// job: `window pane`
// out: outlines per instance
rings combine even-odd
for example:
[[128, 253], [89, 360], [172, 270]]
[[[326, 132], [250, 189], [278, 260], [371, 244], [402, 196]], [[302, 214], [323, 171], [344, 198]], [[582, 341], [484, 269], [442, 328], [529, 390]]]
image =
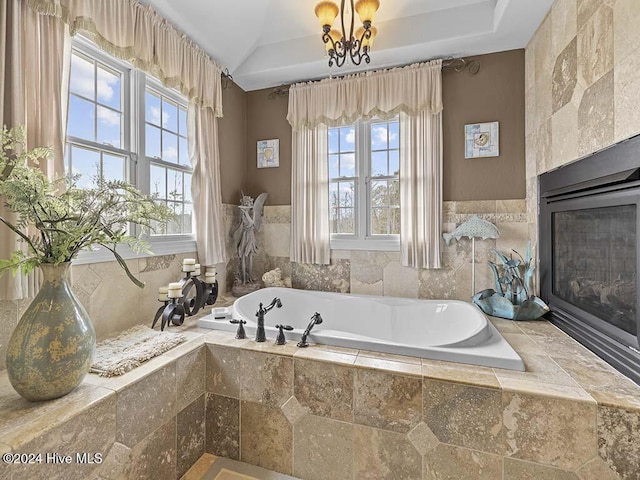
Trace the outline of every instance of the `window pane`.
[[187, 139], [183, 137], [179, 137], [179, 163], [182, 165], [190, 165], [190, 161], [188, 153], [188, 148]]
[[169, 235], [182, 233], [182, 204], [175, 202], [169, 202], [168, 206], [175, 215], [176, 216], [167, 223], [167, 234]]
[[400, 208], [392, 208], [389, 210], [390, 216], [390, 229], [389, 234], [400, 234]]
[[398, 175], [399, 173], [399, 151], [397, 150], [390, 150], [389, 153], [389, 175]]
[[339, 173], [341, 177], [354, 177], [356, 172], [355, 165], [355, 153], [349, 153], [347, 154], [340, 154], [340, 166]]
[[387, 206], [389, 199], [387, 181], [371, 181], [371, 206]]
[[393, 180], [389, 182], [389, 204], [393, 206], [400, 206], [400, 185], [398, 180]]
[[174, 163], [178, 163], [178, 139], [177, 135], [163, 131], [162, 134], [162, 159], [166, 161]]
[[179, 134], [183, 136], [187, 136], [187, 113], [186, 109], [180, 107], [179, 112]]
[[161, 126], [161, 117], [160, 98], [155, 94], [147, 91], [145, 97], [145, 120], [156, 125]]
[[338, 178], [339, 176], [339, 156], [337, 155], [329, 155], [329, 178]]
[[169, 169], [167, 170], [168, 180], [168, 200], [183, 201], [183, 193], [182, 176], [182, 172], [174, 170]]
[[330, 232], [333, 233], [338, 233], [338, 209], [336, 208], [330, 208]]
[[183, 209], [184, 207], [183, 220], [183, 229], [182, 233], [187, 234], [192, 232], [192, 225], [193, 221], [192, 206], [191, 204], [184, 204]]
[[355, 152], [355, 127], [353, 126], [346, 127], [340, 128], [340, 152]]
[[113, 108], [117, 110], [121, 110], [121, 82], [120, 75], [99, 65], [97, 68], [97, 99], [99, 103]]
[[159, 198], [166, 199], [166, 168], [155, 165], [151, 165], [150, 176], [150, 190], [151, 194], [157, 194]]
[[163, 99], [162, 104], [162, 125], [164, 128], [176, 133], [177, 133], [178, 129], [178, 110], [177, 105], [173, 103]]
[[353, 209], [349, 208], [340, 208], [339, 211], [338, 229], [338, 233], [354, 234], [354, 214]]
[[329, 204], [330, 208], [337, 208], [339, 204], [338, 189], [338, 183], [330, 183], [329, 186]]
[[121, 143], [121, 114], [113, 110], [101, 106], [97, 106], [97, 110], [98, 120], [97, 125], [98, 129], [97, 136], [97, 142], [111, 145], [120, 149]]
[[339, 153], [339, 129], [332, 128], [328, 130], [328, 149], [329, 153]]
[[399, 121], [389, 122], [389, 148], [399, 148]]
[[161, 158], [161, 142], [160, 144], [161, 131], [160, 129], [151, 125], [147, 124], [145, 131], [145, 152], [147, 157], [157, 158]]
[[354, 182], [339, 182], [339, 207], [354, 207]]
[[387, 124], [376, 124], [371, 126], [371, 146], [372, 150], [388, 149], [387, 136]]
[[389, 210], [386, 208], [371, 208], [371, 234], [375, 235], [378, 234], [385, 234], [389, 233], [387, 224], [388, 218], [388, 214]]
[[125, 159], [124, 157], [112, 155], [104, 153], [102, 159], [103, 163], [102, 168], [102, 175], [105, 180], [120, 181], [124, 181], [126, 177], [125, 176]]
[[92, 100], [95, 100], [95, 80], [94, 63], [75, 53], [73, 53], [71, 61], [70, 84], [70, 91]]
[[381, 175], [384, 176], [388, 175], [387, 162], [387, 151], [382, 151], [378, 152], [371, 152], [371, 161], [372, 163], [371, 168], [372, 176], [377, 176]]
[[67, 135], [93, 141], [95, 140], [94, 123], [94, 104], [70, 94], [69, 107], [68, 130]]
[[189, 173], [184, 173], [183, 175], [184, 189], [184, 201], [187, 202], [192, 202], [191, 189], [191, 183], [192, 175]]
[[80, 188], [90, 188], [94, 183], [94, 177], [100, 174], [100, 156], [99, 152], [82, 148], [72, 145], [71, 150], [72, 175], [81, 175], [81, 176], [77, 184]]

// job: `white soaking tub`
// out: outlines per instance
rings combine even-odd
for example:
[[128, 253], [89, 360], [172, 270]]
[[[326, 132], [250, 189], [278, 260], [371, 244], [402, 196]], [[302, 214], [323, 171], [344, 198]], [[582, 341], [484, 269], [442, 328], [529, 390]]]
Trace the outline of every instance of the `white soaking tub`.
[[[265, 328], [268, 341], [273, 342], [277, 333], [276, 324], [290, 325], [295, 329], [285, 333], [289, 341], [298, 341], [314, 313], [319, 312], [324, 322], [313, 327], [307, 341], [322, 344], [447, 361], [524, 371], [523, 361], [490, 322], [478, 307], [471, 303], [447, 300], [424, 300], [311, 291], [282, 288], [266, 288], [254, 292], [238, 299], [230, 309], [232, 318], [246, 320], [245, 330], [249, 339], [254, 338], [256, 327], [256, 314], [260, 302], [267, 306], [276, 297], [282, 301], [282, 308], [274, 308], [265, 316]], [[235, 331], [237, 327], [227, 319], [217, 319], [212, 314], [197, 320], [197, 326], [229, 331]]]

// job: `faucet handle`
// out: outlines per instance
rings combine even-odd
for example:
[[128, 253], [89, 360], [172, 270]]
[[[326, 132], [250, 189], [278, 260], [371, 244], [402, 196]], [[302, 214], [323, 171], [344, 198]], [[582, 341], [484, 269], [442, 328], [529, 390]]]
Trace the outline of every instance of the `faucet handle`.
[[274, 326], [278, 329], [278, 333], [276, 337], [275, 344], [278, 345], [282, 345], [286, 344], [286, 340], [283, 329], [284, 330], [290, 331], [294, 329], [292, 326], [288, 325], [276, 325]]
[[229, 321], [232, 324], [238, 324], [238, 329], [237, 329], [235, 338], [238, 339], [246, 339], [246, 333], [243, 325], [247, 323], [247, 321], [240, 319], [233, 319]]

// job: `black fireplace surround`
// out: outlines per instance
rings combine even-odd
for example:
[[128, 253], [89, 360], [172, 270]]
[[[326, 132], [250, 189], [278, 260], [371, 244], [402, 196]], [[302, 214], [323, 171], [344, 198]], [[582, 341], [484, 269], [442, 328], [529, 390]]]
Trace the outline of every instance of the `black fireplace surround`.
[[640, 135], [592, 155], [539, 176], [539, 236], [541, 296], [550, 306], [549, 320], [640, 385], [640, 285], [637, 280], [640, 263]]

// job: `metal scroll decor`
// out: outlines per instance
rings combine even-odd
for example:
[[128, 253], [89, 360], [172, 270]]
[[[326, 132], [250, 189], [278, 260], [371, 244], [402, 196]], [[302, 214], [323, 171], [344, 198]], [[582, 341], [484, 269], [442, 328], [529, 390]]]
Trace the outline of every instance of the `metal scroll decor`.
[[186, 316], [196, 315], [206, 305], [214, 305], [218, 295], [218, 286], [217, 275], [215, 267], [208, 267], [203, 279], [201, 279], [201, 265], [195, 263], [195, 259], [184, 259], [182, 269], [185, 276], [177, 282], [170, 283], [167, 287], [160, 287], [157, 299], [164, 304], [157, 310], [152, 323], [152, 329], [160, 320], [160, 330], [173, 324], [179, 326], [183, 324]]
[[497, 250], [494, 251], [501, 264], [489, 262], [494, 275], [495, 289], [488, 289], [480, 291], [473, 296], [473, 300], [486, 314], [514, 320], [536, 320], [549, 311], [549, 308], [543, 300], [533, 294], [533, 284], [535, 265], [531, 253], [531, 246], [529, 241], [524, 259], [517, 251], [513, 251], [519, 258], [508, 257]]

